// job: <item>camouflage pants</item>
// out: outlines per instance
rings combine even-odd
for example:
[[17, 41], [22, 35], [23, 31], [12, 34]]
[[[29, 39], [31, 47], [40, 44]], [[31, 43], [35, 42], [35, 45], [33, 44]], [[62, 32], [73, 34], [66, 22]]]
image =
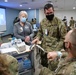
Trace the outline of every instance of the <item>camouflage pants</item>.
[[39, 75], [53, 75], [53, 72], [47, 68], [45, 67], [44, 66], [41, 70]]
[[57, 61], [48, 61], [47, 57], [47, 53], [44, 53], [42, 50], [41, 53], [41, 64], [43, 67], [47, 67], [48, 68], [52, 71], [56, 71], [55, 70], [57, 67], [59, 61], [55, 60]]
[[51, 71], [55, 71], [59, 62], [58, 60], [53, 60], [55, 61], [48, 61], [48, 67]]
[[44, 53], [42, 50], [41, 53], [41, 65], [45, 67], [48, 67], [48, 62], [47, 57], [47, 53]]

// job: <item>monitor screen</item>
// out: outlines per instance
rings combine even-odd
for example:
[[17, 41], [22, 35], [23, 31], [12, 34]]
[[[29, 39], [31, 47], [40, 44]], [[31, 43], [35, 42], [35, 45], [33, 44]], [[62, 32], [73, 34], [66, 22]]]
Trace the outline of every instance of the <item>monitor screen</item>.
[[0, 33], [2, 31], [6, 31], [6, 20], [5, 9], [4, 8], [0, 8]]

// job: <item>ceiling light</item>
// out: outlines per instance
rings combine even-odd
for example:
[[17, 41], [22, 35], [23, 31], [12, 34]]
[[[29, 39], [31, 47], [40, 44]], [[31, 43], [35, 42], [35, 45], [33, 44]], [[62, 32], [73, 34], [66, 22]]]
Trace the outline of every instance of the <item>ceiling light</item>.
[[8, 0], [3, 0], [6, 2], [8, 2]]
[[29, 9], [31, 9], [30, 7]]
[[76, 9], [74, 6], [73, 9]]
[[19, 6], [22, 7], [22, 5]]

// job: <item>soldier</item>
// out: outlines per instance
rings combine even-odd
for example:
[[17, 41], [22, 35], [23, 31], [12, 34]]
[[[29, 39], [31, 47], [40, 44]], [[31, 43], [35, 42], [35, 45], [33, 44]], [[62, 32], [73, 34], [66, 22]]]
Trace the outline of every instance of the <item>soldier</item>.
[[[40, 75], [76, 75], [76, 41], [75, 43], [76, 37], [76, 29], [73, 29], [71, 30], [66, 34], [65, 39], [63, 44], [65, 45], [63, 45], [65, 50], [68, 54], [66, 58], [64, 59], [60, 59], [60, 61], [58, 65], [58, 66], [54, 72], [50, 71], [49, 69], [44, 67], [44, 69], [43, 67], [40, 73]], [[49, 54], [48, 52], [47, 58], [50, 59], [51, 59], [50, 54], [53, 53], [55, 55], [57, 55], [57, 52], [52, 52]]]
[[70, 23], [70, 27], [71, 29], [74, 28], [74, 21], [72, 16], [71, 19], [69, 23]]
[[31, 24], [31, 25], [35, 24], [34, 19], [32, 17]]
[[62, 20], [64, 23], [67, 29], [67, 20], [65, 15], [63, 20]]
[[[36, 39], [31, 42], [34, 43], [35, 43], [39, 41], [40, 39], [42, 42], [41, 46], [45, 49], [45, 51], [49, 52], [50, 51], [57, 51], [62, 49], [63, 40], [65, 33], [66, 35], [67, 30], [63, 22], [64, 21], [62, 21], [58, 18], [54, 16], [54, 8], [52, 4], [46, 4], [44, 7], [44, 11], [46, 18], [44, 18], [40, 24], [40, 28], [36, 37]], [[44, 60], [42, 64], [44, 63], [46, 64], [42, 65], [45, 66], [46, 65], [47, 67], [46, 63], [44, 62], [46, 62], [47, 58], [46, 60], [45, 58], [45, 54], [41, 54], [44, 55], [42, 58], [44, 58]]]
[[0, 75], [18, 75], [18, 62], [13, 56], [6, 54], [0, 54]]

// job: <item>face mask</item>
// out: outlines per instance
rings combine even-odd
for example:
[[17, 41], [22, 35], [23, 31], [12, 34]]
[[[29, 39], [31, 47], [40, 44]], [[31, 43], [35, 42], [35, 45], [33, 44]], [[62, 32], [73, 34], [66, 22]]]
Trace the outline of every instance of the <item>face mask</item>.
[[64, 50], [68, 50], [67, 49], [65, 46], [65, 42], [63, 42], [63, 46]]
[[46, 17], [49, 21], [53, 20], [54, 16], [54, 14], [49, 14], [51, 15], [46, 15]]
[[26, 18], [21, 18], [21, 22], [25, 23], [26, 22]]
[[66, 49], [65, 44], [65, 42], [63, 42], [63, 46], [64, 50]]

